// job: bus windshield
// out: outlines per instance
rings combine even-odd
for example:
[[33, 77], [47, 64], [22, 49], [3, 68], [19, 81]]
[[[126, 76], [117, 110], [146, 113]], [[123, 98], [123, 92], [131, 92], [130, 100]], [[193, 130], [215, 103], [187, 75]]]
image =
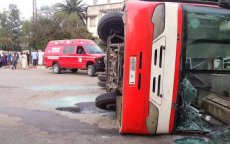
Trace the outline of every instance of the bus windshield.
[[202, 71], [211, 72], [211, 71], [215, 73], [219, 71], [220, 73], [224, 71], [226, 72], [230, 72], [230, 17], [229, 10], [208, 7], [192, 6], [185, 5], [183, 8], [183, 29], [184, 33], [183, 37], [184, 41], [183, 45], [184, 59], [184, 66], [186, 70]]

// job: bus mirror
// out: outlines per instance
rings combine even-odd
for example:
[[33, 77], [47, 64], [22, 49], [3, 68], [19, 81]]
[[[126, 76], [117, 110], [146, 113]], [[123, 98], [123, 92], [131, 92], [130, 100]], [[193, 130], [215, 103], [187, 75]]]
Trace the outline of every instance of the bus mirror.
[[230, 32], [230, 21], [225, 21], [220, 24], [220, 30], [219, 28], [220, 32]]

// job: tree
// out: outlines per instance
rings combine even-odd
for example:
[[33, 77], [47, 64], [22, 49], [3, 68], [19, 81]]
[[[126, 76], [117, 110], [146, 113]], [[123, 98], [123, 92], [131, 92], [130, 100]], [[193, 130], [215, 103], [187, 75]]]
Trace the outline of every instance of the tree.
[[12, 33], [13, 36], [17, 36], [18, 33], [19, 35], [21, 24], [22, 26], [22, 22], [20, 16], [20, 12], [18, 8], [17, 9], [17, 5], [13, 4], [10, 4], [9, 7], [8, 23], [9, 28], [11, 29]]
[[[60, 12], [59, 10], [55, 9], [57, 7], [49, 7], [45, 6], [38, 10], [38, 15], [37, 19], [33, 24], [33, 28], [31, 32], [31, 44], [32, 48], [40, 50], [44, 50], [47, 44], [50, 40], [70, 39], [81, 38], [92, 39], [94, 38], [91, 33], [89, 33], [85, 27], [79, 27], [78, 25], [80, 20], [79, 16], [75, 13], [68, 15], [68, 14], [64, 12]], [[24, 24], [22, 28], [24, 32], [25, 31]]]
[[[94, 39], [91, 33], [88, 32], [86, 28], [82, 26], [84, 21], [85, 15], [85, 6], [81, 0], [65, 0], [68, 2], [68, 6], [71, 7], [70, 4], [75, 2], [74, 9], [72, 13], [67, 9], [70, 12], [63, 11], [59, 8], [56, 7], [58, 4], [53, 7], [45, 6], [39, 9], [37, 19], [33, 24], [32, 20], [22, 21], [20, 16], [20, 12], [16, 5], [9, 5], [9, 10], [6, 10], [0, 13], [0, 49], [7, 50], [12, 50], [16, 51], [21, 50], [21, 46], [29, 44], [30, 49], [31, 48], [40, 50], [44, 50], [47, 44], [50, 40], [67, 39], [83, 38], [90, 39]], [[23, 47], [26, 48], [28, 47]]]
[[82, 0], [66, 0], [65, 3], [59, 3], [55, 4], [55, 6], [58, 10], [59, 12], [63, 12], [69, 14], [67, 15], [77, 14], [77, 15], [80, 19], [83, 25], [86, 26], [85, 19], [86, 21], [86, 5], [82, 3]]
[[9, 51], [14, 49], [12, 49], [13, 45], [13, 42], [9, 37], [3, 36], [4, 37], [0, 37], [0, 49], [6, 50]]
[[5, 50], [20, 50], [20, 45], [19, 47], [20, 41], [19, 39], [18, 39], [20, 35], [22, 22], [21, 20], [19, 8], [18, 10], [17, 5], [11, 4], [9, 5], [9, 9], [8, 11], [4, 11], [1, 13], [0, 14], [0, 42], [1, 48], [3, 48]]
[[18, 37], [18, 42], [19, 40], [21, 45], [22, 44], [26, 47], [21, 47], [27, 49], [28, 49], [29, 43], [30, 45], [31, 33], [32, 23], [29, 21], [27, 20], [22, 22], [21, 30]]

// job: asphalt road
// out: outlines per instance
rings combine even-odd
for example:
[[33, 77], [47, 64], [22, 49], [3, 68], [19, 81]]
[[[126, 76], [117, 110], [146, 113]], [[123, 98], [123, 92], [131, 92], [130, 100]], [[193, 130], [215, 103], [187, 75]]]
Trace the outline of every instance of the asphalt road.
[[[118, 131], [118, 126], [115, 119], [115, 113], [98, 109], [94, 105], [94, 101], [97, 95], [101, 94], [105, 91], [97, 86], [97, 78], [87, 76], [86, 72], [82, 71], [75, 73], [65, 72], [59, 75], [52, 74], [52, 70], [44, 69], [13, 70], [6, 68], [0, 68], [0, 144], [81, 144], [101, 144], [105, 143], [110, 144], [157, 144], [162, 143], [167, 144], [191, 141], [182, 136], [174, 135], [148, 136], [132, 135], [120, 135]], [[196, 141], [205, 142], [206, 139], [195, 138]], [[70, 111], [66, 111], [66, 107], [71, 107]], [[61, 111], [56, 109], [61, 107]]]

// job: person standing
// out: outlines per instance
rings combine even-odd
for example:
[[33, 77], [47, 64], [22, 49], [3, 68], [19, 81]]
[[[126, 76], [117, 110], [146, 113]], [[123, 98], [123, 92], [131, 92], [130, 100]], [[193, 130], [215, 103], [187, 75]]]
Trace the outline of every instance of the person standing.
[[27, 61], [27, 57], [26, 53], [23, 53], [22, 56], [22, 69], [25, 70], [27, 69], [27, 65], [28, 65]]
[[35, 52], [32, 52], [33, 66], [37, 66], [38, 55], [37, 51], [33, 51]]
[[19, 57], [17, 63], [19, 68], [21, 69], [22, 67], [22, 53], [20, 53], [19, 55], [18, 53]]
[[0, 69], [2, 66], [2, 56], [0, 52]]
[[27, 51], [26, 53], [27, 59], [27, 64], [29, 68], [30, 59], [30, 55]]
[[11, 65], [12, 64], [12, 60], [11, 62], [12, 59], [12, 55], [10, 51], [9, 51], [7, 55], [7, 64]]
[[2, 58], [3, 63], [2, 61], [3, 66], [6, 66], [7, 64], [7, 56], [5, 52], [4, 51]]
[[44, 53], [43, 51], [39, 51], [38, 54], [38, 65], [43, 65], [43, 61]]
[[19, 57], [17, 53], [15, 52], [13, 56], [13, 60], [12, 58], [13, 62], [12, 71], [14, 68], [15, 70], [17, 66], [17, 62]]

